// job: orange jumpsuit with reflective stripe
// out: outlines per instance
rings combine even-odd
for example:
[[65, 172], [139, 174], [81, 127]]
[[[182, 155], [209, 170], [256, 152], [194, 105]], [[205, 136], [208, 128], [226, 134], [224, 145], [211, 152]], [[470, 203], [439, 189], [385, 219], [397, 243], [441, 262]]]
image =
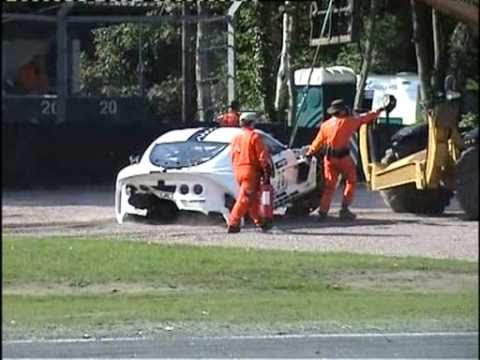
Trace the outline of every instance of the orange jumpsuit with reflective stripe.
[[[333, 117], [322, 124], [318, 133], [308, 150], [308, 154], [313, 154], [319, 151], [321, 147], [326, 146], [336, 150], [349, 147], [351, 136], [359, 129], [361, 125], [369, 123], [375, 120], [379, 115], [381, 111], [373, 111], [357, 116]], [[322, 194], [320, 205], [320, 212], [327, 213], [329, 209], [336, 187], [339, 173], [343, 175], [346, 181], [345, 188], [343, 194], [342, 206], [349, 206], [352, 202], [356, 187], [357, 180], [356, 167], [351, 157], [348, 155], [339, 158], [325, 156], [323, 164], [324, 168], [324, 190]]]
[[259, 225], [262, 220], [259, 214], [260, 196], [259, 187], [260, 189], [260, 180], [262, 175], [271, 165], [271, 157], [259, 134], [249, 128], [245, 128], [242, 133], [234, 138], [231, 144], [231, 155], [234, 173], [236, 179], [239, 185], [239, 193], [235, 204], [230, 214], [229, 221], [229, 226], [238, 226], [241, 220], [248, 212], [255, 224]]
[[221, 116], [219, 120], [219, 125], [222, 127], [239, 127], [239, 122], [240, 114], [236, 111], [231, 110]]

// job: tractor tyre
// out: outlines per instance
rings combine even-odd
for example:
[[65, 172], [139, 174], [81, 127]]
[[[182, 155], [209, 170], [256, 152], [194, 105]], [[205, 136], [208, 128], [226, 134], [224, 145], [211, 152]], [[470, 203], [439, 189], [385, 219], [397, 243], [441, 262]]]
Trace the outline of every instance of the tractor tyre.
[[478, 211], [479, 207], [478, 202], [478, 146], [473, 146], [464, 151], [456, 164], [456, 172], [455, 176], [456, 188], [456, 195], [461, 207], [465, 211], [465, 220], [478, 220]]
[[443, 187], [436, 189], [432, 189], [418, 190], [413, 183], [404, 185], [381, 191], [381, 194], [385, 202], [394, 212], [405, 213], [436, 215], [442, 214], [444, 210], [449, 204], [453, 193], [447, 189]]

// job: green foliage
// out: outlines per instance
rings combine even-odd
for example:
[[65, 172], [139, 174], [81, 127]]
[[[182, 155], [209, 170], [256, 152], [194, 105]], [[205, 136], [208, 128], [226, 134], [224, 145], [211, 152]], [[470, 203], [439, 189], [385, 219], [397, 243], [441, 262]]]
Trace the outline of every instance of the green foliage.
[[179, 104], [181, 104], [182, 91], [181, 84], [176, 77], [170, 75], [163, 81], [159, 84], [153, 84], [147, 91], [146, 95], [153, 109], [153, 113], [157, 115], [165, 114], [174, 114], [179, 112]]
[[463, 114], [460, 121], [459, 126], [460, 128], [471, 129], [472, 129], [479, 126], [480, 124], [479, 115], [471, 112], [468, 113], [464, 114]]
[[[141, 95], [140, 74], [143, 70], [145, 94], [151, 99], [157, 98], [156, 107], [166, 109], [178, 109], [181, 105], [179, 84], [175, 83], [175, 78], [181, 79], [179, 61], [181, 28], [165, 24], [156, 26], [131, 24], [120, 24], [94, 30], [95, 54], [81, 53], [81, 75], [84, 86], [82, 90], [87, 94], [117, 95], [122, 96]], [[266, 1], [253, 1], [243, 3], [235, 17], [236, 79], [236, 94], [244, 109], [264, 111], [274, 120], [273, 103], [282, 37], [282, 14], [285, 9], [284, 2]], [[415, 51], [411, 40], [412, 30], [410, 9], [409, 5], [394, 6], [388, 1], [379, 11], [374, 39], [375, 43], [370, 71], [374, 73], [389, 74], [405, 71], [416, 71]], [[311, 66], [316, 48], [309, 45], [310, 24], [309, 13], [311, 1], [291, 1], [286, 9], [293, 18], [293, 29], [291, 47], [292, 70]], [[478, 39], [471, 37], [463, 25], [458, 25], [449, 42], [449, 60], [452, 71], [461, 78], [470, 78], [478, 82]], [[348, 66], [359, 72], [363, 54], [366, 33], [362, 30], [359, 43], [321, 47], [315, 66], [326, 66], [339, 65]], [[210, 58], [209, 76], [224, 76], [226, 57]], [[213, 15], [225, 15], [230, 3], [224, 2], [207, 1], [206, 13]], [[368, 28], [369, 23], [368, 12], [369, 2], [361, 2], [363, 28]], [[179, 15], [181, 4], [169, 0], [164, 7]], [[143, 40], [142, 51], [143, 69], [138, 62], [140, 35]], [[445, 21], [447, 36], [451, 33], [455, 25], [452, 21]], [[196, 2], [189, 4], [192, 15], [196, 10]]]
[[358, 44], [348, 44], [341, 46], [337, 59], [338, 64], [352, 68], [355, 72], [355, 73], [359, 73], [361, 68], [363, 58], [359, 48]]
[[464, 85], [468, 78], [477, 83], [479, 82], [478, 69], [478, 37], [472, 36], [467, 26], [462, 24], [458, 24], [453, 31], [450, 38], [448, 51], [449, 57], [450, 72], [455, 74], [460, 86]]
[[408, 18], [398, 15], [385, 13], [380, 16], [377, 21], [376, 28], [375, 44], [374, 53], [372, 58], [371, 73], [388, 74], [394, 74], [401, 71], [409, 70], [408, 55], [412, 55], [412, 60], [414, 54], [413, 47], [404, 45], [410, 44], [411, 24]]
[[[116, 95], [140, 95], [140, 72], [143, 71], [145, 80], [145, 87], [147, 88], [154, 84], [161, 84], [169, 74], [178, 74], [179, 68], [175, 61], [168, 61], [168, 55], [176, 52], [176, 45], [180, 40], [177, 27], [167, 24], [163, 25], [149, 26], [134, 24], [122, 24], [93, 30], [95, 51], [95, 55], [90, 57], [85, 53], [81, 53], [81, 79], [84, 86], [83, 91], [88, 94], [99, 94], [111, 96]], [[143, 63], [139, 63], [140, 50]]]
[[248, 6], [239, 11], [236, 23], [236, 48], [237, 58], [236, 81], [237, 96], [244, 109], [256, 109], [260, 108], [260, 93], [256, 86], [255, 71], [254, 71], [256, 64], [253, 56], [253, 52], [255, 41], [255, 36], [254, 21], [255, 11], [252, 7]]
[[479, 82], [475, 80], [471, 79], [467, 79], [466, 88], [466, 90], [473, 90], [478, 92], [479, 90]]

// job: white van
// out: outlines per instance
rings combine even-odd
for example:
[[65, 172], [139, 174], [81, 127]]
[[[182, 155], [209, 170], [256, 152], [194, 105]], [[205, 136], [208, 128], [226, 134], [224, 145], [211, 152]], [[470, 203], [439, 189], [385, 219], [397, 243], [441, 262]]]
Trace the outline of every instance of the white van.
[[[399, 73], [395, 75], [377, 75], [373, 74], [367, 77], [364, 93], [364, 104], [371, 109], [380, 108], [383, 95], [388, 94], [394, 95], [397, 100], [396, 108], [389, 114], [389, 124], [406, 125], [412, 125], [417, 122], [417, 118], [420, 113], [419, 104], [420, 97], [419, 88], [420, 85], [418, 75], [414, 73]], [[378, 121], [385, 123], [386, 117], [380, 117]]]

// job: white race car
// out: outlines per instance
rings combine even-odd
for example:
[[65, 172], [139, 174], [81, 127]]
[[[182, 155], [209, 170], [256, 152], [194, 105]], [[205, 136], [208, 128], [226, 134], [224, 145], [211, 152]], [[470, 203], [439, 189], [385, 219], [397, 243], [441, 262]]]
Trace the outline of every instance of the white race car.
[[[238, 187], [233, 174], [230, 155], [230, 141], [243, 130], [239, 128], [192, 128], [173, 130], [158, 137], [147, 149], [141, 158], [134, 163], [122, 169], [118, 174], [116, 181], [115, 206], [116, 220], [121, 224], [127, 215], [139, 215], [171, 222], [181, 211], [190, 211], [202, 213], [206, 215], [221, 215], [226, 221], [238, 192]], [[315, 158], [306, 161], [301, 149], [290, 149], [263, 131], [256, 129], [261, 135], [272, 156], [274, 172], [271, 182], [274, 188], [274, 208], [284, 207], [298, 211], [308, 212], [317, 206], [319, 201], [317, 178], [320, 172]]]

